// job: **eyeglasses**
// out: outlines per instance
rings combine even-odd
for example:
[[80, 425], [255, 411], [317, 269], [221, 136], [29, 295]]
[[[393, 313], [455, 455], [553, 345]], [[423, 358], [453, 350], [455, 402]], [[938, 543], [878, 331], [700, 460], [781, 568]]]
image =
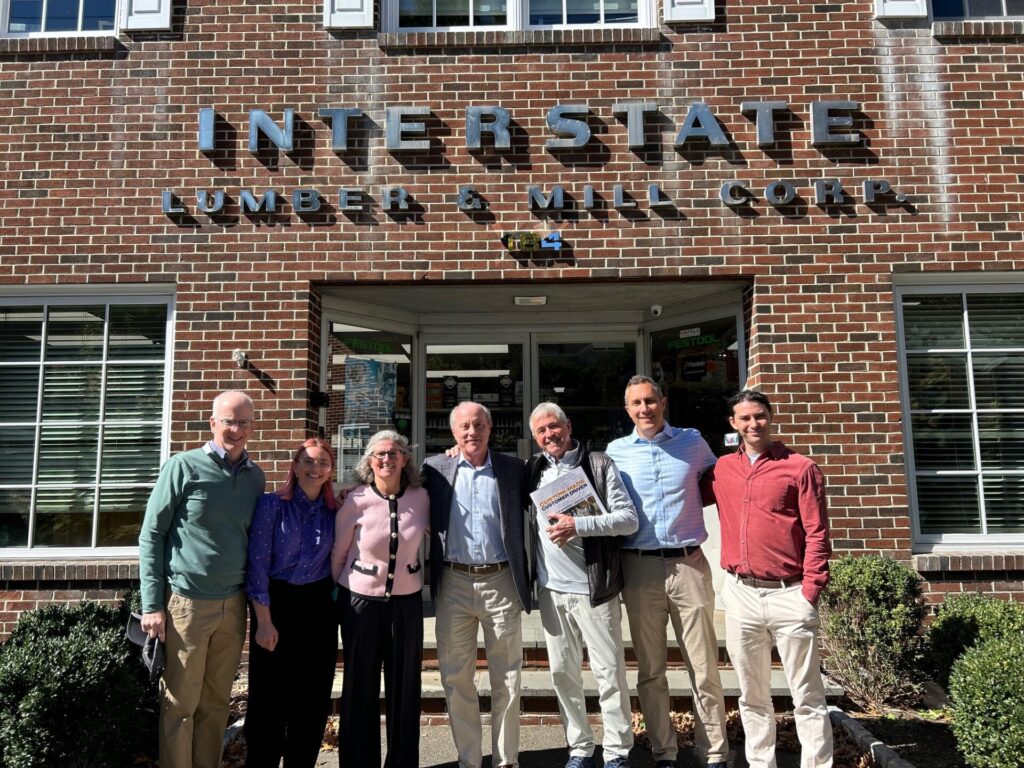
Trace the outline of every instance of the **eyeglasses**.
[[388, 460], [395, 461], [402, 453], [399, 451], [391, 450], [393, 451], [383, 451], [371, 453], [372, 457], [380, 461]]
[[229, 428], [233, 428], [237, 427], [243, 429], [248, 429], [252, 427], [255, 422], [251, 419], [243, 419], [239, 420], [214, 417], [214, 420]]
[[305, 457], [298, 460], [298, 463], [303, 467], [308, 469], [315, 467], [326, 470], [332, 468], [332, 463], [328, 460], [315, 460]]

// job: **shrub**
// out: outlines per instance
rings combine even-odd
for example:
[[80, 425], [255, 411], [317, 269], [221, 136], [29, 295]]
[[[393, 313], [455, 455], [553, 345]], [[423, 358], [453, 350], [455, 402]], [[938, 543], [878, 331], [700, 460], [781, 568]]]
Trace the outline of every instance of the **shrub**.
[[920, 696], [920, 628], [924, 613], [918, 576], [901, 564], [888, 558], [847, 556], [832, 564], [830, 585], [821, 598], [821, 641], [825, 652], [823, 662], [830, 675], [845, 688], [847, 696], [860, 706], [873, 710], [915, 702]]
[[950, 677], [950, 690], [954, 734], [967, 763], [976, 768], [1020, 768], [1024, 763], [1024, 638], [1017, 635], [991, 639], [970, 649], [954, 664]]
[[950, 671], [955, 661], [967, 649], [993, 638], [1011, 635], [1024, 635], [1024, 605], [974, 593], [950, 595], [939, 608], [935, 619], [927, 630], [926, 655], [928, 667], [935, 680], [944, 686], [948, 685]]
[[148, 684], [138, 650], [125, 639], [126, 605], [117, 608], [86, 602], [75, 606], [53, 605], [23, 614], [7, 642], [0, 649], [0, 767], [5, 768], [37, 768], [41, 766], [68, 766], [72, 768], [117, 768], [131, 763], [131, 758], [144, 748], [146, 738], [155, 735], [156, 689]]

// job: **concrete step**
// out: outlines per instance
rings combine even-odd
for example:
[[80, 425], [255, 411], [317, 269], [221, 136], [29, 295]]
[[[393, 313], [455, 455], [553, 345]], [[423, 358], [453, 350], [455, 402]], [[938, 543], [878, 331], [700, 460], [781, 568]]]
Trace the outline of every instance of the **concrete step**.
[[[557, 703], [550, 674], [547, 670], [523, 669], [521, 680], [521, 707], [524, 712], [557, 712]], [[444, 697], [439, 671], [425, 670], [421, 674], [423, 712], [444, 712]], [[692, 694], [689, 677], [685, 670], [671, 669], [667, 672], [672, 707], [676, 711], [690, 711]], [[784, 673], [781, 669], [773, 669], [771, 675], [771, 692], [778, 709], [789, 709], [792, 705]], [[740, 692], [736, 672], [727, 667], [720, 670], [727, 707], [734, 710]], [[584, 670], [583, 676], [588, 712], [599, 712], [596, 681], [590, 670]], [[474, 678], [481, 701], [481, 710], [488, 711], [490, 703], [490, 679], [486, 670], [479, 670]], [[639, 709], [636, 695], [637, 673], [635, 669], [627, 669], [627, 676], [634, 712]], [[340, 669], [336, 672], [332, 694], [336, 707], [341, 694], [344, 672]], [[842, 695], [843, 689], [823, 677], [829, 699], [833, 701]], [[383, 693], [383, 678], [380, 689]]]

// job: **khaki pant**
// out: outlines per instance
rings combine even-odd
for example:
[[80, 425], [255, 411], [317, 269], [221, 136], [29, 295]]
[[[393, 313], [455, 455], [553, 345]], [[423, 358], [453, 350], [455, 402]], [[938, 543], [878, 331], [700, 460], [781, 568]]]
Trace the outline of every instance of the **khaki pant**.
[[242, 592], [223, 600], [192, 599], [173, 593], [169, 595], [166, 610], [166, 668], [160, 683], [161, 706], [160, 715], [160, 768], [220, 768], [224, 731], [227, 723], [232, 682], [237, 670], [245, 637], [246, 605]]
[[771, 645], [774, 637], [791, 692], [796, 730], [801, 746], [801, 768], [831, 768], [833, 747], [832, 730], [827, 711], [825, 690], [820, 671], [817, 643], [818, 611], [802, 596], [800, 583], [787, 588], [761, 589], [744, 586], [735, 576], [727, 575], [723, 587], [722, 597], [726, 612], [727, 647], [738, 676], [741, 692], [739, 708], [744, 728], [746, 758], [751, 768], [775, 768], [775, 715], [770, 692]]
[[623, 595], [638, 663], [637, 692], [655, 760], [676, 760], [677, 742], [670, 716], [670, 697], [666, 674], [667, 654], [666, 626], [670, 620], [686, 662], [693, 694], [697, 747], [706, 754], [708, 763], [727, 761], [729, 750], [726, 731], [726, 711], [717, 662], [718, 652], [713, 622], [714, 594], [709, 564], [699, 549], [684, 558], [664, 559], [623, 550], [622, 558], [625, 581]]
[[482, 761], [482, 733], [478, 694], [475, 683], [478, 628], [482, 626], [491, 690], [492, 767], [518, 765], [519, 741], [519, 700], [521, 671], [523, 659], [521, 619], [522, 609], [510, 568], [505, 568], [491, 575], [471, 575], [445, 568], [436, 608], [436, 637], [441, 679], [447, 702], [450, 723], [459, 758], [460, 768], [480, 768]]

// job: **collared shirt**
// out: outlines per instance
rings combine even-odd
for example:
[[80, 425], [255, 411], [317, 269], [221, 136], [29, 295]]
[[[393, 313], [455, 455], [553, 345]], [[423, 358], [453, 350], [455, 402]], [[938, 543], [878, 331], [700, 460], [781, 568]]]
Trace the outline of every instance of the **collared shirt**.
[[[575, 518], [577, 536], [561, 547], [551, 542], [544, 530], [550, 525], [546, 515], [531, 504], [538, 525], [540, 551], [536, 561], [538, 585], [558, 592], [585, 595], [590, 594], [582, 537], [591, 536], [615, 536], [626, 535], [636, 530], [636, 512], [614, 463], [609, 461], [605, 474], [606, 498], [602, 500], [606, 508], [607, 514], [579, 516]], [[580, 447], [578, 441], [572, 440], [573, 448], [560, 459], [544, 452], [547, 465], [539, 475], [537, 487], [541, 488], [580, 465]]]
[[462, 455], [458, 461], [452, 498], [445, 556], [448, 561], [474, 565], [489, 564], [507, 561], [508, 557], [502, 539], [498, 489], [489, 451], [485, 463], [480, 467], [475, 467]]
[[218, 456], [231, 471], [234, 476], [237, 476], [243, 466], [246, 466], [250, 462], [248, 454], [244, 449], [240, 457], [236, 462], [232, 462], [228, 456], [225, 449], [214, 441], [210, 440], [202, 447], [206, 453]]
[[673, 427], [667, 423], [650, 441], [643, 437], [635, 430], [629, 435], [611, 442], [606, 450], [617, 466], [638, 514], [639, 528], [635, 534], [625, 538], [622, 544], [623, 548], [656, 549], [701, 545], [707, 538], [699, 482], [700, 477], [715, 464], [715, 456], [698, 431], [694, 429]]
[[813, 604], [829, 580], [828, 561], [831, 552], [827, 514], [824, 477], [815, 463], [776, 441], [751, 464], [741, 445], [737, 452], [721, 457], [707, 481], [713, 490], [717, 502], [721, 526], [721, 565], [726, 571], [761, 579], [785, 579], [802, 577], [802, 593]]
[[335, 536], [335, 511], [327, 508], [322, 498], [310, 501], [296, 483], [292, 500], [285, 500], [275, 493], [265, 494], [259, 501], [249, 533], [248, 562], [246, 581], [246, 592], [256, 603], [269, 605], [269, 582], [273, 579], [299, 585], [318, 581], [331, 575], [330, 556]]

